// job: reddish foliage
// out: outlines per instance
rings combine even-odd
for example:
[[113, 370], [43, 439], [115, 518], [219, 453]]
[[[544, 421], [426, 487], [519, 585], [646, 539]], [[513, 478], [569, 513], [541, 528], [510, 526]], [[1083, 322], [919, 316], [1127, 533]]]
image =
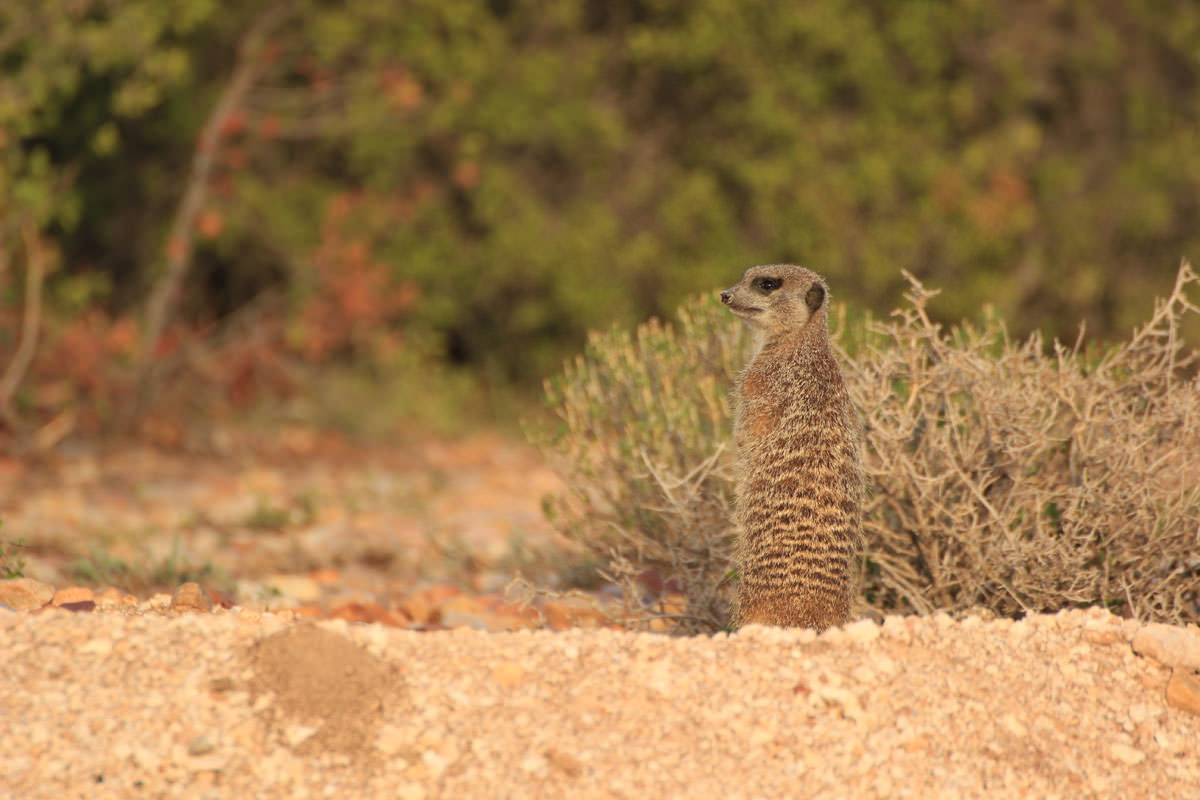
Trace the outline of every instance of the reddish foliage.
[[221, 212], [212, 208], [203, 210], [197, 217], [196, 222], [196, 228], [201, 237], [207, 239], [213, 239], [219, 236], [224, 226], [224, 219]]
[[384, 94], [398, 109], [408, 111], [420, 105], [424, 97], [423, 87], [404, 68], [396, 67], [389, 67], [382, 70], [379, 75], [379, 81]]
[[242, 132], [246, 126], [245, 113], [239, 110], [234, 110], [225, 117], [220, 126], [220, 134], [221, 138], [230, 138]]
[[368, 339], [389, 338], [388, 346], [395, 346], [387, 326], [401, 317], [418, 299], [419, 291], [413, 282], [394, 280], [390, 266], [373, 258], [370, 247], [357, 231], [363, 221], [370, 229], [372, 220], [359, 220], [381, 209], [390, 212], [396, 208], [395, 203], [366, 201], [361, 193], [341, 193], [330, 200], [322, 230], [321, 241], [313, 255], [313, 269], [316, 277], [314, 290], [299, 313], [305, 335], [298, 349], [309, 361], [320, 361], [335, 353], [349, 349], [362, 349]]
[[270, 140], [277, 138], [282, 130], [282, 122], [278, 115], [268, 114], [262, 118], [259, 124], [258, 129], [259, 134], [265, 139]]

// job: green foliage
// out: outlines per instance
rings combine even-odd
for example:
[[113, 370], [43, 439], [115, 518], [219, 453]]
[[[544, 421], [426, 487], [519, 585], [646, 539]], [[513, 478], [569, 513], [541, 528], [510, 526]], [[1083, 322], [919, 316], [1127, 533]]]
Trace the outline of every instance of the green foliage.
[[[186, 305], [196, 318], [220, 316], [271, 286], [286, 288], [295, 316], [323, 291], [319, 263], [358, 269], [344, 250], [321, 250], [331, 236], [364, 250], [395, 284], [415, 287], [420, 297], [396, 313], [364, 313], [364, 323], [435, 335], [442, 350], [496, 378], [535, 378], [581, 342], [585, 330], [662, 313], [690, 293], [726, 284], [750, 263], [797, 260], [826, 274], [862, 307], [878, 307], [898, 289], [894, 264], [954, 290], [937, 312], [954, 320], [990, 303], [1021, 333], [1039, 327], [1068, 338], [1082, 317], [1104, 338], [1124, 333], [1167, 273], [1157, 268], [1197, 249], [1200, 184], [1199, 6], [1185, 3], [1016, 0], [813, 2], [791, 7], [726, 0], [448, 2], [444, 0], [289, 2], [259, 78], [224, 134]], [[161, 263], [164, 234], [180, 195], [198, 131], [230, 75], [239, 40], [266, 3], [218, 4], [208, 0], [45, 0], [0, 8], [0, 209], [32, 215], [59, 244], [67, 268], [55, 283], [94, 269], [117, 311], [141, 299]], [[361, 211], [340, 215], [348, 200]]]
[[[6, 580], [8, 579], [24, 577], [25, 560], [16, 553], [26, 545], [23, 537], [15, 540], [0, 539], [0, 579]], [[0, 528], [4, 521], [0, 520]]]
[[252, 529], [277, 531], [286, 527], [292, 522], [292, 513], [289, 509], [272, 506], [261, 501], [255, 507], [246, 517], [241, 524]]
[[151, 589], [172, 591], [182, 583], [193, 581], [224, 591], [231, 591], [233, 582], [229, 574], [207, 560], [196, 564], [188, 554], [180, 536], [176, 535], [172, 539], [169, 551], [157, 559], [146, 554], [132, 562], [113, 554], [106, 545], [96, 540], [88, 541], [87, 556], [76, 559], [70, 566], [69, 571], [75, 580], [94, 586], [116, 586], [131, 592], [144, 592]]
[[[530, 432], [571, 488], [566, 495], [549, 499], [546, 509], [549, 520], [604, 564], [601, 573], [621, 586], [633, 617], [651, 612], [641, 602], [646, 574], [677, 584], [686, 598], [686, 612], [677, 618], [683, 629], [719, 629], [728, 619], [726, 582], [735, 534], [730, 521], [732, 482], [726, 442], [729, 438], [729, 387], [745, 356], [740, 327], [730, 326], [727, 311], [709, 297], [681, 308], [677, 326], [666, 325], [655, 319], [639, 327], [634, 336], [619, 328], [590, 336], [585, 354], [568, 363], [562, 375], [546, 382], [546, 400], [558, 417], [554, 423]], [[679, 614], [664, 596], [655, 614]]]
[[[933, 295], [914, 279], [908, 305], [887, 322], [838, 327], [833, 333], [852, 400], [864, 418], [867, 491], [862, 596], [880, 613], [958, 611], [980, 606], [1008, 616], [1097, 603], [1134, 616], [1178, 623], [1200, 619], [1200, 567], [1195, 556], [1200, 515], [1200, 375], [1200, 350], [1188, 352], [1179, 335], [1182, 324], [1200, 314], [1195, 293], [1200, 278], [1184, 263], [1171, 296], [1126, 343], [1094, 351], [1055, 344], [1049, 356], [1039, 335], [1014, 343], [996, 315], [945, 332], [928, 317], [927, 303]], [[536, 436], [569, 489], [547, 503], [550, 521], [603, 563], [602, 573], [622, 586], [631, 622], [668, 612], [681, 596], [687, 609], [672, 614], [680, 630], [721, 630], [728, 622], [728, 595], [738, 576], [731, 566], [732, 463], [728, 392], [745, 357], [743, 328], [708, 297], [685, 305], [674, 328], [652, 320], [631, 335], [618, 329], [590, 337], [587, 350], [545, 389], [558, 423]]]

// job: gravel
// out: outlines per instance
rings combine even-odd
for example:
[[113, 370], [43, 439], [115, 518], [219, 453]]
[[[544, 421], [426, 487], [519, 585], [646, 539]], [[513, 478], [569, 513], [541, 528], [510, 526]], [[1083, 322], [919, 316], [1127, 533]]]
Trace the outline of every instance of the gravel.
[[605, 629], [492, 633], [464, 629], [428, 634], [336, 620], [314, 624], [236, 609], [177, 614], [141, 606], [125, 612], [78, 613], [49, 609], [34, 614], [0, 611], [0, 798], [287, 797], [479, 798], [564, 796], [575, 798], [978, 797], [1187, 797], [1200, 785], [1200, 716], [1167, 704], [1165, 689], [1173, 673], [1189, 669], [1135, 654], [1129, 643], [1144, 627], [1096, 609], [1012, 620], [889, 617], [882, 626], [866, 620], [825, 633], [752, 627], [731, 636], [678, 638]]

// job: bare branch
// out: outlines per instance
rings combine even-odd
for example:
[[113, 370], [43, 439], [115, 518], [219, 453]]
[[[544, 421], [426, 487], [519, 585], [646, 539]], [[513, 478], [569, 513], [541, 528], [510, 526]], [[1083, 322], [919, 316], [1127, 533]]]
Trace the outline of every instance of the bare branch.
[[171, 226], [166, 245], [167, 268], [153, 290], [149, 299], [139, 358], [137, 399], [131, 407], [130, 424], [143, 411], [151, 399], [155, 382], [154, 351], [167, 325], [193, 256], [193, 232], [196, 218], [205, 203], [211, 174], [220, 146], [221, 130], [231, 115], [240, 109], [248, 92], [263, 68], [262, 51], [268, 37], [285, 19], [288, 6], [281, 4], [269, 8], [252, 26], [239, 45], [237, 62], [228, 83], [207, 121], [198, 141], [187, 186]]
[[[24, 379], [36, 349], [41, 316], [42, 292], [45, 274], [45, 252], [31, 221], [26, 220], [21, 227], [27, 264], [22, 331], [17, 351], [0, 381], [0, 420], [12, 430], [23, 430], [24, 427], [12, 405], [12, 401], [16, 391]], [[0, 252], [0, 259], [4, 259], [4, 254]]]

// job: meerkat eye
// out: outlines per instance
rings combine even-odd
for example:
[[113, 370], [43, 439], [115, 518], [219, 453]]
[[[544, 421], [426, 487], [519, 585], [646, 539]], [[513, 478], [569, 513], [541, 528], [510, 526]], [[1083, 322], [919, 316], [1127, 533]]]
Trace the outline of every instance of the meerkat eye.
[[778, 279], [766, 278], [761, 278], [758, 282], [759, 287], [765, 294], [776, 290], [782, 285], [782, 281]]

